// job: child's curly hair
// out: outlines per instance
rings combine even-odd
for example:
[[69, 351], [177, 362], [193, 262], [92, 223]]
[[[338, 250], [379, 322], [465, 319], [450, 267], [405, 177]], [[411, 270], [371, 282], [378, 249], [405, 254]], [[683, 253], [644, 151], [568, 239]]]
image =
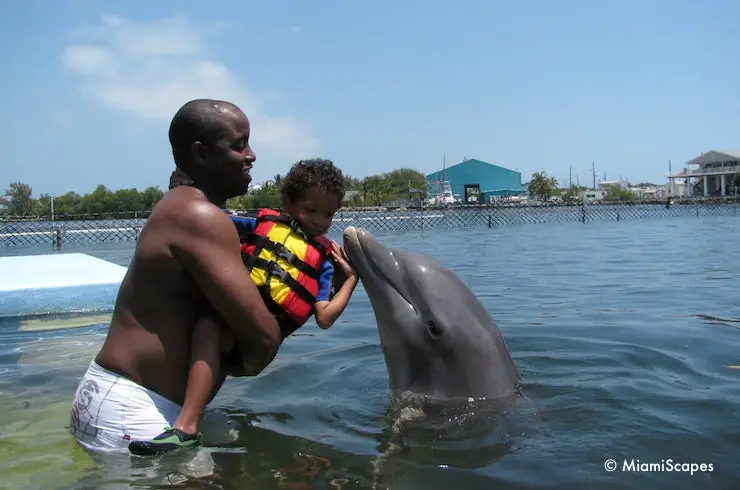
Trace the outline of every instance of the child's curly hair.
[[340, 169], [335, 166], [331, 160], [323, 159], [312, 159], [298, 161], [281, 181], [281, 194], [286, 197], [292, 202], [303, 197], [308, 189], [316, 188], [332, 196], [336, 196], [340, 205], [344, 198], [345, 192], [344, 177]]

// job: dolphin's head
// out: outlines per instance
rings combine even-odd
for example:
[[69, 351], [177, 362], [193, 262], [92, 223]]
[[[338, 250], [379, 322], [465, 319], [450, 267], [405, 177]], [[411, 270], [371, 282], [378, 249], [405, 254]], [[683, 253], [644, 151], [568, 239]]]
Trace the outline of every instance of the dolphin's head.
[[378, 325], [380, 341], [389, 374], [391, 389], [449, 399], [467, 397], [495, 399], [512, 397], [518, 385], [518, 375], [503, 338], [493, 319], [464, 282], [460, 278], [437, 261], [427, 256], [403, 250], [386, 248], [363, 228], [347, 227], [344, 233], [344, 247], [370, 299]]

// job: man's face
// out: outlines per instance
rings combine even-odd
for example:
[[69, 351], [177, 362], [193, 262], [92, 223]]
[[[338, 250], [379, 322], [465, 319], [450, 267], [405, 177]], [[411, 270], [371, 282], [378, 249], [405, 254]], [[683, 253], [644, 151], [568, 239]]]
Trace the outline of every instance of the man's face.
[[249, 120], [243, 112], [237, 110], [223, 109], [223, 128], [219, 140], [211, 144], [204, 144], [204, 167], [213, 185], [227, 198], [246, 193], [251, 180], [250, 171], [256, 157], [249, 144], [250, 128]]
[[294, 217], [308, 234], [315, 236], [323, 235], [327, 233], [332, 223], [333, 218], [340, 205], [338, 197], [324, 192], [317, 188], [311, 188], [305, 192], [304, 196], [292, 202], [285, 198], [283, 200], [283, 210]]

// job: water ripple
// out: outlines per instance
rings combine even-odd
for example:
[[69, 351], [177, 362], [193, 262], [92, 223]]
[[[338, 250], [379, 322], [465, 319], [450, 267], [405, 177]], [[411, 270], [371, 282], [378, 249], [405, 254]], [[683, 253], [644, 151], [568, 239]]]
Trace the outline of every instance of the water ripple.
[[[391, 482], [390, 488], [669, 488], [700, 487], [733, 488], [740, 475], [734, 456], [740, 440], [740, 371], [740, 327], [740, 311], [735, 284], [740, 275], [740, 218], [678, 218], [665, 220], [576, 223], [381, 235], [386, 244], [431, 254], [458, 272], [497, 320], [524, 380], [523, 396], [503, 418], [490, 419], [490, 431], [479, 437], [444, 438], [428, 429], [408, 435], [404, 451], [394, 453], [392, 426], [395, 414], [369, 300], [360, 286], [340, 322], [326, 332], [311, 324], [286, 342], [274, 364], [257, 378], [228, 380], [211, 408], [223, 412], [240, 435], [235, 443], [207, 448], [218, 471], [192, 485], [226, 488], [371, 488], [374, 482]], [[75, 384], [101, 341], [105, 326], [35, 332], [4, 325], [0, 326], [0, 394], [5, 412], [0, 420], [0, 469], [13, 488], [95, 488], [121, 480], [154, 488], [151, 478], [170, 467], [116, 463], [101, 472], [75, 449], [64, 429]], [[605, 459], [659, 462], [667, 460], [714, 463], [715, 471], [690, 476], [674, 472], [605, 472]], [[132, 249], [108, 246], [83, 250], [127, 265]], [[475, 409], [444, 415], [442, 422], [462, 422], [476, 416]], [[720, 227], [722, 239], [706, 240]], [[29, 470], [28, 461], [44, 461]]]

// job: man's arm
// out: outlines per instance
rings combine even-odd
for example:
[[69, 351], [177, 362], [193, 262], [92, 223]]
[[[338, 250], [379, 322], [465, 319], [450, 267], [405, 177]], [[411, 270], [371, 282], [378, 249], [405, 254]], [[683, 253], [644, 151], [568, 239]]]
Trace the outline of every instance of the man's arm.
[[238, 235], [233, 222], [223, 211], [209, 203], [199, 202], [178, 213], [175, 219], [179, 221], [177, 235], [171, 239], [173, 253], [192, 275], [208, 300], [237, 337], [242, 358], [259, 372], [272, 361], [280, 344], [281, 337], [278, 324], [267, 308], [241, 259]]

